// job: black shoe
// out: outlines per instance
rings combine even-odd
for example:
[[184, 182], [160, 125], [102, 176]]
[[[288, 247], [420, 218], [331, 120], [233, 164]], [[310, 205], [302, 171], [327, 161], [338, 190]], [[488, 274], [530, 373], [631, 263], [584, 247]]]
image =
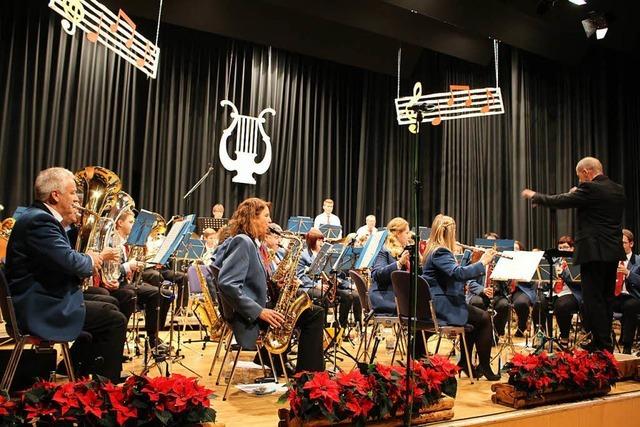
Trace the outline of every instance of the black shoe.
[[457, 366], [461, 369], [461, 370], [467, 377], [471, 378], [472, 374], [473, 378], [477, 378], [478, 374], [476, 367], [472, 367], [471, 371], [471, 375], [470, 375], [468, 367], [466, 363], [467, 362], [459, 362]]
[[501, 377], [500, 373], [496, 374], [494, 374], [490, 366], [485, 366], [479, 365], [477, 369], [477, 378], [481, 378], [483, 376], [489, 381], [499, 381]]

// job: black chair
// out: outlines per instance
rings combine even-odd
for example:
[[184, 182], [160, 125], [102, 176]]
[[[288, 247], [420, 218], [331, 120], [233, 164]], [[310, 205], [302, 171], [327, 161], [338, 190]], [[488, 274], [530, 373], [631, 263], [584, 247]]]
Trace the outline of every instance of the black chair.
[[49, 348], [58, 343], [61, 347], [62, 355], [67, 374], [71, 381], [75, 381], [76, 379], [70, 354], [68, 341], [55, 341], [45, 340], [36, 336], [22, 333], [17, 326], [17, 321], [11, 296], [4, 272], [0, 268], [0, 306], [3, 318], [5, 319], [6, 330], [9, 336], [15, 340], [15, 345], [12, 352], [4, 372], [0, 386], [0, 390], [8, 391], [10, 388], [17, 370], [25, 345], [29, 344], [41, 348]]
[[[381, 314], [375, 313], [371, 307], [368, 295], [368, 287], [363, 276], [358, 271], [350, 270], [349, 275], [356, 287], [361, 305], [365, 315], [363, 321], [364, 332], [360, 341], [356, 354], [356, 360], [360, 360], [361, 354], [365, 362], [373, 340], [373, 347], [370, 353], [369, 363], [373, 363], [375, 358], [380, 341], [379, 332], [380, 328], [391, 327], [396, 335], [396, 342], [391, 362], [393, 365], [395, 358], [396, 352], [399, 347], [403, 353], [403, 341], [402, 328], [398, 317], [390, 314]], [[369, 334], [368, 330], [371, 324], [371, 330]]]
[[[238, 344], [232, 344], [233, 336], [233, 332], [230, 324], [233, 308], [224, 297], [220, 290], [218, 281], [219, 273], [219, 267], [211, 266], [213, 280], [212, 281], [221, 316], [225, 323], [226, 332], [221, 334], [221, 338], [218, 344], [215, 356], [210, 369], [210, 375], [214, 368], [221, 347], [225, 342], [226, 346], [225, 353], [223, 357], [216, 381], [216, 385], [219, 385], [220, 380], [228, 354], [234, 351], [236, 352], [230, 374], [229, 375], [222, 401], [226, 401], [229, 389], [234, 376], [241, 351], [257, 351], [264, 377], [266, 377], [266, 371], [265, 366], [260, 350], [263, 346], [260, 336], [256, 341], [256, 348], [244, 348]], [[270, 366], [275, 382], [278, 382], [271, 353], [269, 352]], [[289, 381], [286, 371], [285, 364], [281, 354], [278, 354], [279, 358], [285, 377], [285, 382]], [[222, 339], [223, 335], [227, 338]]]
[[[437, 315], [428, 283], [423, 278], [419, 276], [417, 285], [416, 296], [417, 300], [416, 309], [416, 318], [415, 322], [416, 330], [421, 332], [425, 348], [425, 352], [428, 354], [426, 335], [427, 332], [436, 333], [440, 338], [443, 336], [459, 336], [464, 347], [467, 366], [472, 367], [470, 353], [466, 341], [465, 333], [473, 332], [473, 326], [468, 324], [459, 326], [453, 325], [440, 325], [438, 320]], [[398, 317], [402, 323], [408, 327], [410, 308], [409, 302], [411, 274], [406, 271], [394, 271], [391, 275], [392, 284], [396, 298], [396, 302], [398, 311]], [[439, 342], [435, 352], [439, 350]], [[473, 384], [473, 378], [469, 377], [472, 384]]]

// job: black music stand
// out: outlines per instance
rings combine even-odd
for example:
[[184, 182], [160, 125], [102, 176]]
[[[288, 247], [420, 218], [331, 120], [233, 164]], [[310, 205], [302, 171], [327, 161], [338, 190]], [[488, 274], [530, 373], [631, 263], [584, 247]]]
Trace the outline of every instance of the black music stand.
[[320, 224], [319, 229], [322, 233], [326, 239], [334, 239], [332, 240], [340, 239], [342, 234], [342, 228], [341, 226], [325, 224]]
[[554, 305], [555, 301], [554, 296], [555, 270], [554, 265], [557, 258], [572, 258], [574, 252], [566, 251], [562, 251], [555, 248], [551, 248], [544, 251], [544, 258], [547, 262], [549, 266], [549, 285], [547, 305], [547, 328], [550, 329], [546, 334], [542, 336], [542, 339], [535, 351], [537, 353], [543, 350], [546, 343], [549, 342], [549, 353], [553, 353], [554, 349], [554, 344], [560, 351], [565, 351], [567, 350], [557, 337], [554, 335], [552, 327], [553, 323]]
[[202, 236], [204, 229], [210, 228], [216, 231], [222, 228], [228, 224], [229, 220], [228, 218], [199, 217], [198, 217], [196, 222], [197, 226], [197, 233]]

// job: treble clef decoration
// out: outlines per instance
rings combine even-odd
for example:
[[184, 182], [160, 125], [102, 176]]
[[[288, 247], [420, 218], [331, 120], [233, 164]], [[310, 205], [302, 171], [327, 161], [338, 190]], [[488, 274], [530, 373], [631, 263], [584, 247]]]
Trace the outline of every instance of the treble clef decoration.
[[[272, 155], [271, 139], [265, 132], [263, 125], [266, 121], [264, 116], [268, 113], [275, 116], [276, 112], [271, 108], [266, 108], [256, 117], [241, 115], [233, 103], [228, 100], [222, 100], [221, 107], [229, 106], [232, 110], [230, 116], [233, 122], [223, 132], [220, 142], [219, 151], [220, 160], [225, 169], [237, 172], [232, 182], [256, 185], [256, 181], [252, 174], [264, 174], [270, 166]], [[231, 159], [227, 151], [227, 140], [235, 131], [236, 135], [235, 142], [236, 159]], [[255, 160], [258, 152], [258, 135], [266, 147], [263, 159], [257, 164]]]

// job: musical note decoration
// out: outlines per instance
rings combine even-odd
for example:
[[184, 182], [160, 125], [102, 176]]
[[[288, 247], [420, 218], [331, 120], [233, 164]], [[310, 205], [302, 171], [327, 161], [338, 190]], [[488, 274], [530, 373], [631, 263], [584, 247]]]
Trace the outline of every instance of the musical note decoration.
[[[264, 174], [271, 164], [272, 150], [270, 137], [266, 133], [263, 126], [266, 121], [264, 115], [269, 114], [275, 116], [276, 112], [271, 108], [266, 108], [256, 117], [241, 115], [233, 103], [228, 100], [222, 100], [221, 107], [229, 106], [232, 110], [231, 115], [232, 123], [224, 130], [220, 141], [219, 150], [220, 162], [226, 170], [238, 172], [231, 181], [238, 183], [255, 185], [256, 181], [252, 174]], [[235, 131], [236, 136], [235, 141], [235, 159], [231, 159], [227, 151], [227, 141]], [[258, 153], [258, 135], [265, 145], [264, 156], [260, 162], [256, 163], [255, 159]]]
[[500, 87], [490, 88], [472, 89], [467, 85], [450, 85], [449, 92], [422, 95], [422, 85], [418, 81], [414, 86], [413, 95], [395, 98], [396, 116], [399, 125], [409, 125], [409, 132], [416, 133], [418, 129], [417, 116], [414, 106], [422, 106], [422, 123], [430, 123], [434, 126], [440, 125], [443, 121], [482, 116], [504, 114], [504, 107]]
[[156, 78], [160, 52], [160, 48], [140, 34], [134, 21], [121, 9], [115, 14], [105, 6], [96, 0], [49, 0], [49, 7], [62, 16], [61, 26], [68, 35], [74, 35], [77, 28], [81, 29], [86, 35], [87, 40], [92, 43], [100, 43], [152, 78]]

